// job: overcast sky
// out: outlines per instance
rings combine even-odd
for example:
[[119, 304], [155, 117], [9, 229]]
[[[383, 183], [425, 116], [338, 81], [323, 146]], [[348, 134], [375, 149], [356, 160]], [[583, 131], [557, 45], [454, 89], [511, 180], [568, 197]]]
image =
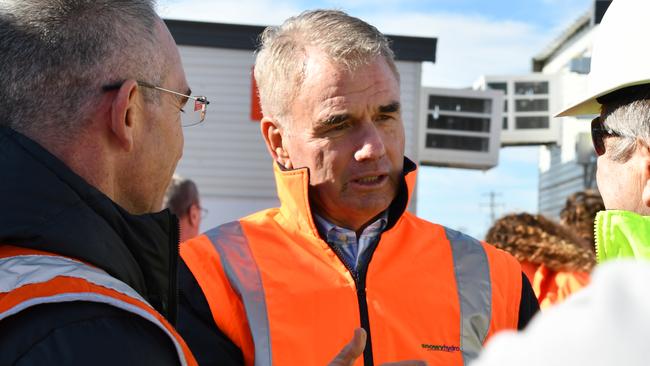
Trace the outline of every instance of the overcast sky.
[[[212, 1], [200, 0], [159, 0], [159, 12], [166, 18], [228, 23], [260, 25], [278, 24], [288, 17], [307, 9], [322, 8], [335, 8], [344, 10], [371, 23], [385, 34], [432, 37], [438, 38], [437, 63], [425, 63], [423, 70], [423, 86], [468, 87], [482, 75], [525, 74], [530, 72], [531, 58], [541, 51], [569, 25], [593, 6], [593, 0], [396, 0], [297, 1], [263, 0]], [[418, 179], [418, 216], [464, 231], [481, 239], [490, 225], [489, 196], [490, 191], [496, 192], [497, 216], [510, 212], [522, 211], [537, 212], [538, 156], [536, 147], [501, 148], [499, 166], [486, 172], [457, 169], [422, 167]]]

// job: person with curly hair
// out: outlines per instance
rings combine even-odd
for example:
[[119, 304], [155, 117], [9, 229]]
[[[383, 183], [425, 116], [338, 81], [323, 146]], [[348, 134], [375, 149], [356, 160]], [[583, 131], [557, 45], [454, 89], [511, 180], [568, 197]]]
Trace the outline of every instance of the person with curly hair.
[[594, 221], [596, 216], [599, 211], [605, 211], [605, 206], [603, 200], [599, 192], [594, 189], [588, 189], [583, 191], [575, 192], [567, 198], [566, 203], [560, 214], [561, 223], [572, 230], [575, 234], [579, 236], [590, 249], [595, 250], [594, 241]]
[[591, 135], [597, 158], [596, 181], [606, 209], [597, 213], [595, 221], [595, 245], [598, 264], [591, 277], [591, 284], [565, 301], [534, 318], [522, 333], [502, 332], [491, 339], [474, 366], [504, 366], [511, 365], [544, 366], [581, 365], [600, 366], [623, 365], [647, 365], [650, 358], [650, 348], [647, 341], [650, 336], [650, 236], [650, 47], [646, 44], [650, 30], [650, 0], [616, 0], [611, 2], [595, 33], [591, 53], [591, 69], [587, 82], [587, 93], [583, 100], [562, 112], [558, 116], [598, 116], [591, 121]]
[[581, 234], [559, 224], [541, 215], [533, 215], [526, 213], [506, 215], [495, 222], [488, 232], [485, 240], [499, 248], [512, 254], [521, 264], [524, 272], [530, 280], [542, 310], [554, 304], [563, 300], [571, 294], [581, 289], [589, 283], [589, 273], [595, 265], [595, 257], [593, 250], [589, 249], [589, 243]]

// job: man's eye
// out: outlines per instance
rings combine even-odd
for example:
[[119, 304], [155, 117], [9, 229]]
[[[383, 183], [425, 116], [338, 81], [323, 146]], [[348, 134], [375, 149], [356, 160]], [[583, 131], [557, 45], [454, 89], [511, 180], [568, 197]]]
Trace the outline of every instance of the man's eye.
[[189, 99], [190, 98], [184, 97], [180, 97], [179, 101], [180, 103], [180, 107], [179, 107], [184, 113], [184, 109]]
[[376, 121], [386, 121], [391, 120], [394, 118], [390, 115], [379, 115], [376, 119]]
[[336, 131], [340, 131], [345, 129], [349, 127], [349, 123], [345, 122], [341, 123], [340, 123], [334, 126], [333, 127], [331, 130]]

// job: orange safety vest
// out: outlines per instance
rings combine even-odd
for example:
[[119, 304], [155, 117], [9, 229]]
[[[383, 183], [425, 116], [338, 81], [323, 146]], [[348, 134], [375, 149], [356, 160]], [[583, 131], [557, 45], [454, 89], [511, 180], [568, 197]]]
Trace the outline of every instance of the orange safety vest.
[[[180, 253], [204, 293], [216, 324], [243, 352], [246, 365], [326, 365], [347, 343], [363, 317], [367, 316], [373, 364], [410, 359], [428, 360], [431, 365], [462, 365], [475, 358], [487, 337], [502, 329], [516, 329], [521, 295], [521, 269], [517, 261], [505, 252], [450, 229], [425, 221], [405, 211], [394, 226], [383, 232], [368, 268], [365, 283], [358, 289], [356, 280], [328, 244], [320, 238], [311, 216], [308, 195], [308, 175], [306, 169], [281, 171], [276, 167], [276, 179], [281, 207], [262, 211], [234, 222], [223, 225], [181, 245]], [[354, 365], [362, 365], [364, 361], [360, 359]]]
[[116, 279], [100, 269], [70, 258], [46, 252], [10, 246], [0, 245], [0, 321], [30, 307], [42, 304], [81, 301], [104, 303], [137, 315], [153, 323], [169, 336], [177, 351], [180, 365], [198, 365], [185, 342], [167, 320], [152, 307], [134, 290], [123, 282]]
[[574, 293], [579, 291], [585, 287], [590, 283], [590, 274], [586, 272], [576, 271], [555, 271], [550, 269], [543, 264], [537, 264], [525, 261], [521, 264], [524, 272], [527, 276], [538, 300], [541, 310], [545, 310], [549, 308], [553, 305], [563, 301]]

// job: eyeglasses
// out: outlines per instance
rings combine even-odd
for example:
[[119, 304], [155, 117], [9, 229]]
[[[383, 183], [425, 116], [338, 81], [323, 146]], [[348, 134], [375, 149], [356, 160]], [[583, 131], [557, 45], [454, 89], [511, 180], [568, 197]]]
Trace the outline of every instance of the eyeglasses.
[[200, 207], [201, 217], [202, 219], [208, 216], [209, 211], [206, 209], [202, 207]]
[[[180, 97], [180, 104], [179, 108], [182, 113], [181, 116], [181, 123], [183, 127], [187, 127], [197, 125], [204, 121], [207, 111], [207, 105], [210, 103], [205, 96], [191, 96], [157, 86], [141, 81], [136, 81], [139, 86], [169, 93]], [[103, 86], [102, 90], [107, 91], [119, 89], [122, 86], [123, 82], [112, 84]], [[186, 108], [186, 104], [190, 99], [194, 101], [193, 110]]]
[[601, 122], [600, 117], [597, 117], [592, 120], [591, 125], [591, 132], [592, 142], [597, 155], [599, 156], [604, 155], [606, 151], [604, 140], [607, 137], [616, 136], [620, 136], [620, 134], [607, 127]]

